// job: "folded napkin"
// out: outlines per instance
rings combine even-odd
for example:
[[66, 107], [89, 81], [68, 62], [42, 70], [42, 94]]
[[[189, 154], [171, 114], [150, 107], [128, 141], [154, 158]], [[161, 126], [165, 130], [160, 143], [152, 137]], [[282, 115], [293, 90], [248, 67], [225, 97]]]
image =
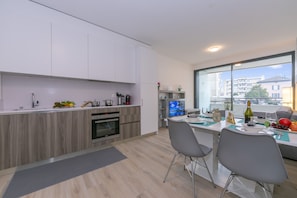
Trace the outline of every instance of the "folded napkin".
[[232, 112], [228, 112], [228, 114], [226, 120], [227, 123], [236, 124], [233, 113]]

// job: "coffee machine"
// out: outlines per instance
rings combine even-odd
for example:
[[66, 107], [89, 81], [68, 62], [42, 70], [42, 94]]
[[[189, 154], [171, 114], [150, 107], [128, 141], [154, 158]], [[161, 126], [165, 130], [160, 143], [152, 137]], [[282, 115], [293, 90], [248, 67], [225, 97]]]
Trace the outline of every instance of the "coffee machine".
[[131, 104], [131, 96], [130, 95], [126, 95], [126, 103], [124, 104], [129, 105]]
[[117, 105], [130, 105], [131, 103], [131, 97], [132, 96], [128, 95], [125, 96], [117, 92], [116, 94], [117, 96]]
[[117, 105], [123, 105], [123, 103], [124, 95], [120, 94], [121, 93], [116, 93], [117, 97]]

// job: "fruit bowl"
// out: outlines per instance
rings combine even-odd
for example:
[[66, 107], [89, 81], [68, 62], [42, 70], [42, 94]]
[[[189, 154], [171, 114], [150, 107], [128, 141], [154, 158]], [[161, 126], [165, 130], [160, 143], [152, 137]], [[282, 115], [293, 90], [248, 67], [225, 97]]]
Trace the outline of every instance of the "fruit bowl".
[[277, 123], [271, 123], [271, 127], [275, 128], [276, 129], [288, 130], [289, 128], [290, 127]]
[[75, 107], [75, 102], [71, 101], [62, 101], [60, 102], [55, 102], [53, 108], [71, 108]]
[[278, 129], [286, 130], [290, 129], [290, 127], [292, 123], [290, 119], [286, 118], [281, 118], [276, 122], [271, 123], [271, 127]]

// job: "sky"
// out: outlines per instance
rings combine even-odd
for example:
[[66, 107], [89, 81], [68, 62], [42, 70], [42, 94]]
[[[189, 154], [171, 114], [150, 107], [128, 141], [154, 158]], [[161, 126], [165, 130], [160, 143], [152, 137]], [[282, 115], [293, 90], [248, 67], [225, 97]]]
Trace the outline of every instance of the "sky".
[[[260, 67], [246, 69], [236, 70], [233, 71], [233, 77], [234, 79], [238, 78], [247, 77], [259, 77], [263, 76], [266, 78], [265, 79], [277, 76], [284, 76], [290, 79], [292, 78], [291, 63], [287, 63], [289, 64], [276, 65], [272, 66]], [[221, 73], [221, 79], [224, 80], [230, 79], [230, 72], [223, 72], [225, 73]]]

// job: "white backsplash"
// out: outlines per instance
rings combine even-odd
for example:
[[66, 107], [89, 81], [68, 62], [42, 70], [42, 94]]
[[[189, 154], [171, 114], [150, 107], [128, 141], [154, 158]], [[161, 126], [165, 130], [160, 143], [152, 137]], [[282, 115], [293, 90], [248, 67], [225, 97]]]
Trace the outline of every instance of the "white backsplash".
[[113, 104], [116, 105], [117, 101], [116, 92], [126, 95], [128, 94], [132, 96], [132, 104], [136, 104], [133, 100], [133, 94], [134, 84], [116, 83], [103, 82], [63, 78], [23, 75], [6, 73], [2, 73], [1, 84], [1, 92], [0, 96], [2, 96], [0, 106], [1, 110], [10, 110], [17, 109], [21, 107], [25, 109], [31, 108], [32, 103], [31, 97], [33, 92], [35, 94], [35, 98], [39, 101], [39, 108], [51, 108], [55, 102], [58, 102], [67, 100], [74, 101], [76, 106], [80, 106], [86, 101], [100, 100], [100, 105], [104, 107], [104, 99], [114, 99]]

